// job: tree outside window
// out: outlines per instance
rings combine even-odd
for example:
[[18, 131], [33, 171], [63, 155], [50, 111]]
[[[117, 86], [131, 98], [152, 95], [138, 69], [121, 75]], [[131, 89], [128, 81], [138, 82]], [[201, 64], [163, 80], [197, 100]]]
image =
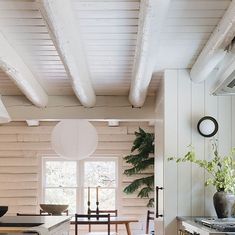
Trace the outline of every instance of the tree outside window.
[[[55, 204], [69, 204], [69, 213], [73, 214], [78, 211], [83, 212], [87, 212], [88, 187], [90, 187], [91, 197], [91, 209], [96, 210], [96, 187], [99, 187], [99, 209], [105, 210], [106, 209], [116, 209], [117, 178], [117, 160], [105, 160], [101, 159], [97, 160], [71, 161], [49, 158], [45, 158], [43, 166], [43, 199], [44, 203]], [[82, 166], [84, 170], [78, 171], [80, 170]]]
[[115, 203], [116, 201], [116, 189], [117, 185], [116, 178], [116, 162], [114, 161], [85, 161], [84, 164], [84, 199], [85, 197], [84, 203], [84, 207], [87, 211], [87, 205], [88, 197], [87, 193], [88, 187], [90, 187], [91, 193], [91, 209], [94, 210], [96, 209], [96, 187], [99, 187], [98, 191], [99, 191], [98, 197], [99, 203], [99, 209], [104, 210], [111, 209], [115, 209], [116, 207]]

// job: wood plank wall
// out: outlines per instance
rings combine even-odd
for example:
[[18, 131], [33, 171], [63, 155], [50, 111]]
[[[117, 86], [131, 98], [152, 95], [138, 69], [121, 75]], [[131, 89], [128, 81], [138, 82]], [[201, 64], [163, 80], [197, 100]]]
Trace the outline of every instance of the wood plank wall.
[[[41, 195], [40, 184], [41, 156], [55, 153], [51, 148], [50, 139], [50, 135], [56, 122], [40, 122], [40, 127], [28, 127], [25, 122], [10, 122], [12, 123], [0, 126], [0, 205], [9, 205], [9, 210], [8, 214], [14, 214], [18, 212], [25, 213], [38, 213], [39, 209], [37, 205], [41, 202], [40, 193]], [[107, 122], [93, 122], [98, 132], [99, 140], [98, 146], [94, 155], [116, 157], [120, 158], [120, 167], [119, 172], [123, 172], [128, 166], [121, 158], [130, 153], [132, 143], [135, 137], [134, 133], [139, 126], [148, 131], [154, 133], [154, 128], [149, 126], [147, 122], [138, 123], [136, 122], [121, 122], [119, 127], [108, 127]], [[133, 229], [140, 230], [144, 228], [147, 207], [146, 206], [147, 200], [136, 198], [136, 193], [132, 195], [126, 195], [121, 190], [135, 178], [120, 175], [120, 196], [119, 215], [138, 216], [140, 220], [139, 224], [133, 225]], [[144, 172], [145, 175], [153, 172], [152, 168], [149, 172]]]
[[235, 120], [235, 97], [227, 96], [213, 96], [209, 94], [212, 86], [213, 78], [201, 84], [192, 84], [187, 70], [170, 70], [165, 72], [165, 137], [165, 141], [164, 184], [164, 209], [165, 235], [177, 235], [177, 226], [175, 218], [177, 215], [192, 216], [215, 215], [212, 199], [215, 190], [213, 186], [204, 187], [205, 180], [208, 176], [203, 170], [194, 165], [188, 163], [182, 164], [178, 164], [165, 160], [170, 156], [181, 156], [187, 151], [187, 147], [190, 143], [194, 146], [198, 158], [203, 159], [208, 159], [211, 154], [210, 143], [212, 138], [205, 138], [199, 135], [196, 128], [198, 120], [202, 117], [207, 115], [215, 117], [219, 124], [219, 130], [216, 136], [219, 144], [219, 153], [223, 155], [228, 154], [231, 148], [235, 146], [235, 134], [233, 121]]

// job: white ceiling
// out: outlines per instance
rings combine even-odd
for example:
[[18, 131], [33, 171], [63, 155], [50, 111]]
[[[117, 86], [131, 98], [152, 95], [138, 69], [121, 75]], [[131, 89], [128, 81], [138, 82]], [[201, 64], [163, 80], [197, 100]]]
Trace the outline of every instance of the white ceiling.
[[[97, 95], [127, 95], [130, 88], [132, 68], [135, 55], [140, 5], [140, 1], [136, 0], [71, 0], [73, 5], [75, 15], [78, 20], [78, 27], [82, 35], [86, 56], [93, 86]], [[68, 77], [39, 10], [37, 2], [33, 0], [0, 0], [0, 29], [6, 38], [21, 56], [49, 95], [72, 95], [73, 93]], [[158, 86], [161, 72], [167, 68], [190, 68], [210, 36], [215, 27], [221, 19], [229, 5], [231, 0], [172, 0], [169, 12], [161, 34], [161, 40], [155, 43], [160, 46], [155, 63], [155, 68], [156, 76], [153, 76], [149, 89], [149, 95], [153, 95]], [[17, 95], [21, 93], [11, 80], [4, 73], [0, 71], [0, 94], [5, 95]]]
[[191, 68], [216, 26], [220, 21], [231, 2], [230, 0], [172, 0], [172, 1], [162, 34], [162, 39], [160, 43], [160, 48], [157, 61], [156, 62], [156, 70], [162, 70], [166, 68]]

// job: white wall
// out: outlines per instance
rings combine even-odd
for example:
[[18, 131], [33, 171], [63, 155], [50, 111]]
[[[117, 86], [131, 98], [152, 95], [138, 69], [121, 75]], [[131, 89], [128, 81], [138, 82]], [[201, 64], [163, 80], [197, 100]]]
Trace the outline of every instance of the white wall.
[[164, 210], [165, 235], [173, 235], [177, 234], [176, 216], [185, 215], [189, 216], [216, 215], [212, 203], [212, 198], [215, 190], [212, 186], [204, 187], [204, 183], [207, 175], [203, 170], [189, 163], [181, 164], [177, 165], [174, 161], [169, 162], [165, 159], [172, 156], [181, 156], [186, 153], [188, 144], [194, 145], [197, 154], [197, 158], [206, 159], [211, 155], [210, 144], [211, 139], [205, 138], [199, 135], [196, 129], [197, 123], [200, 118], [206, 115], [212, 116], [216, 118], [219, 124], [219, 130], [216, 136], [219, 141], [219, 153], [224, 154], [229, 153], [231, 147], [235, 146], [235, 125], [233, 122], [235, 119], [235, 97], [216, 97], [209, 94], [210, 88], [213, 81], [213, 77], [204, 83], [200, 84], [193, 84], [190, 80], [188, 70], [169, 70], [165, 72], [165, 90], [164, 133], [165, 135], [164, 140], [165, 144], [164, 155]]

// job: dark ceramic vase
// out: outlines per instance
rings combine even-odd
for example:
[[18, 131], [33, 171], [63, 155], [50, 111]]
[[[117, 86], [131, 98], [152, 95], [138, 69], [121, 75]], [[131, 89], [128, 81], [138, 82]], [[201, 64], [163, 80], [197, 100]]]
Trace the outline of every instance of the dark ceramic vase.
[[227, 193], [223, 191], [219, 191], [221, 192], [216, 192], [213, 197], [214, 206], [217, 214], [218, 218], [228, 218], [232, 217], [233, 213], [233, 207], [235, 203], [235, 195], [231, 193]]

